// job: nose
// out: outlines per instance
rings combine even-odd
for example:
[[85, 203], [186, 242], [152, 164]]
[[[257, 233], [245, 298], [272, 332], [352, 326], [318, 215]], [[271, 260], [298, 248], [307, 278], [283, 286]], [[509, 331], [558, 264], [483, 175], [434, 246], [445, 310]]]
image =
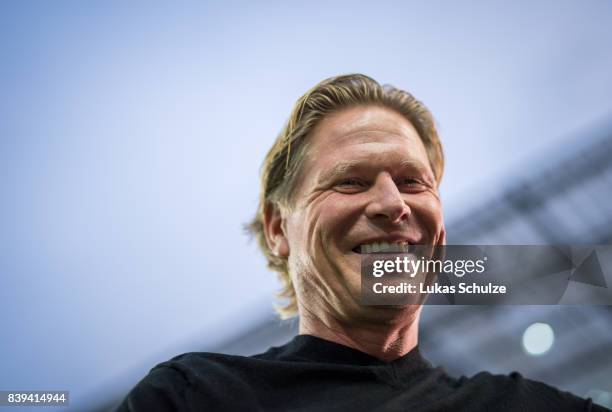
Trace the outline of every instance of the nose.
[[371, 199], [365, 210], [366, 217], [374, 220], [383, 218], [393, 223], [400, 223], [408, 219], [411, 213], [411, 209], [407, 204], [397, 186], [390, 175], [386, 173], [378, 176], [374, 186], [370, 191], [372, 195]]

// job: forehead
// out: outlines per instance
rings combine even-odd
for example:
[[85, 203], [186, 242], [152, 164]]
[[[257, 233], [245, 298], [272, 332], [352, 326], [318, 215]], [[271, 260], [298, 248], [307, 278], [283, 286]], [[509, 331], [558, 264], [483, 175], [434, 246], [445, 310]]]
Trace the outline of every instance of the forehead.
[[429, 163], [426, 150], [415, 128], [404, 116], [390, 109], [374, 106], [359, 106], [341, 110], [328, 116], [322, 120], [312, 132], [308, 158], [309, 166], [316, 169], [332, 167], [335, 162], [347, 160], [352, 161], [358, 161], [363, 160], [373, 166], [378, 165], [383, 166], [394, 160], [401, 162], [411, 161], [418, 162], [429, 168]]

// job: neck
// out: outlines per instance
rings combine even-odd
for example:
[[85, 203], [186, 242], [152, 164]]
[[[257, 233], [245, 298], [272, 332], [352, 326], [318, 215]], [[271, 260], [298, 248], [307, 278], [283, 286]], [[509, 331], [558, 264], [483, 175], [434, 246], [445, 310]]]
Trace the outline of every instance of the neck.
[[328, 313], [322, 315], [313, 313], [302, 307], [300, 312], [299, 335], [308, 334], [352, 348], [368, 354], [386, 362], [390, 362], [405, 355], [418, 345], [418, 323], [421, 307], [417, 310], [403, 315], [401, 321], [387, 323], [383, 322], [365, 321], [357, 323], [338, 320]]

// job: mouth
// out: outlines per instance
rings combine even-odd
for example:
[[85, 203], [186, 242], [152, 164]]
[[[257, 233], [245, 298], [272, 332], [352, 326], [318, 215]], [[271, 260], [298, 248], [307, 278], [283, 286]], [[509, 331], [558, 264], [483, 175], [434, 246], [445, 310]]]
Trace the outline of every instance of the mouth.
[[376, 241], [366, 242], [358, 245], [352, 249], [353, 252], [358, 254], [381, 253], [405, 253], [409, 252], [409, 248], [413, 243], [406, 240], [398, 240], [396, 241]]

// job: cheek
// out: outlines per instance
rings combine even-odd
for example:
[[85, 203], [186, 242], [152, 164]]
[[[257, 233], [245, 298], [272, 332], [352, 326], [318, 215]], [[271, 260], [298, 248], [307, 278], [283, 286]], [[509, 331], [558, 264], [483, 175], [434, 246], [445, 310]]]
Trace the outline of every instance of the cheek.
[[289, 220], [287, 226], [287, 240], [289, 247], [289, 259], [290, 263], [301, 257], [304, 253], [304, 249], [307, 244], [308, 228], [305, 222], [305, 218], [301, 212], [298, 216], [294, 215]]
[[323, 200], [313, 207], [310, 217], [314, 228], [312, 235], [316, 237], [312, 245], [316, 245], [316, 241], [323, 242], [326, 247], [328, 243], [335, 244], [345, 238], [350, 229], [359, 218], [362, 208], [360, 208], [358, 196], [349, 196], [337, 193], [332, 193]]
[[350, 228], [359, 218], [362, 214], [365, 208], [366, 202], [366, 197], [358, 194], [348, 195], [337, 193], [328, 197], [324, 211], [321, 216], [327, 223], [327, 227], [333, 227], [333, 230], [342, 233], [346, 233], [346, 229]]
[[431, 235], [438, 235], [441, 231], [443, 227], [443, 214], [441, 205], [439, 200], [432, 196], [427, 196], [422, 199], [413, 206], [412, 207], [415, 214], [420, 222]]
[[293, 213], [292, 217], [288, 220], [288, 241], [290, 250], [289, 259], [289, 264], [294, 273], [312, 272], [313, 260], [321, 251], [319, 246], [322, 233], [327, 226], [326, 219], [329, 217], [319, 208], [314, 203], [305, 208]]

